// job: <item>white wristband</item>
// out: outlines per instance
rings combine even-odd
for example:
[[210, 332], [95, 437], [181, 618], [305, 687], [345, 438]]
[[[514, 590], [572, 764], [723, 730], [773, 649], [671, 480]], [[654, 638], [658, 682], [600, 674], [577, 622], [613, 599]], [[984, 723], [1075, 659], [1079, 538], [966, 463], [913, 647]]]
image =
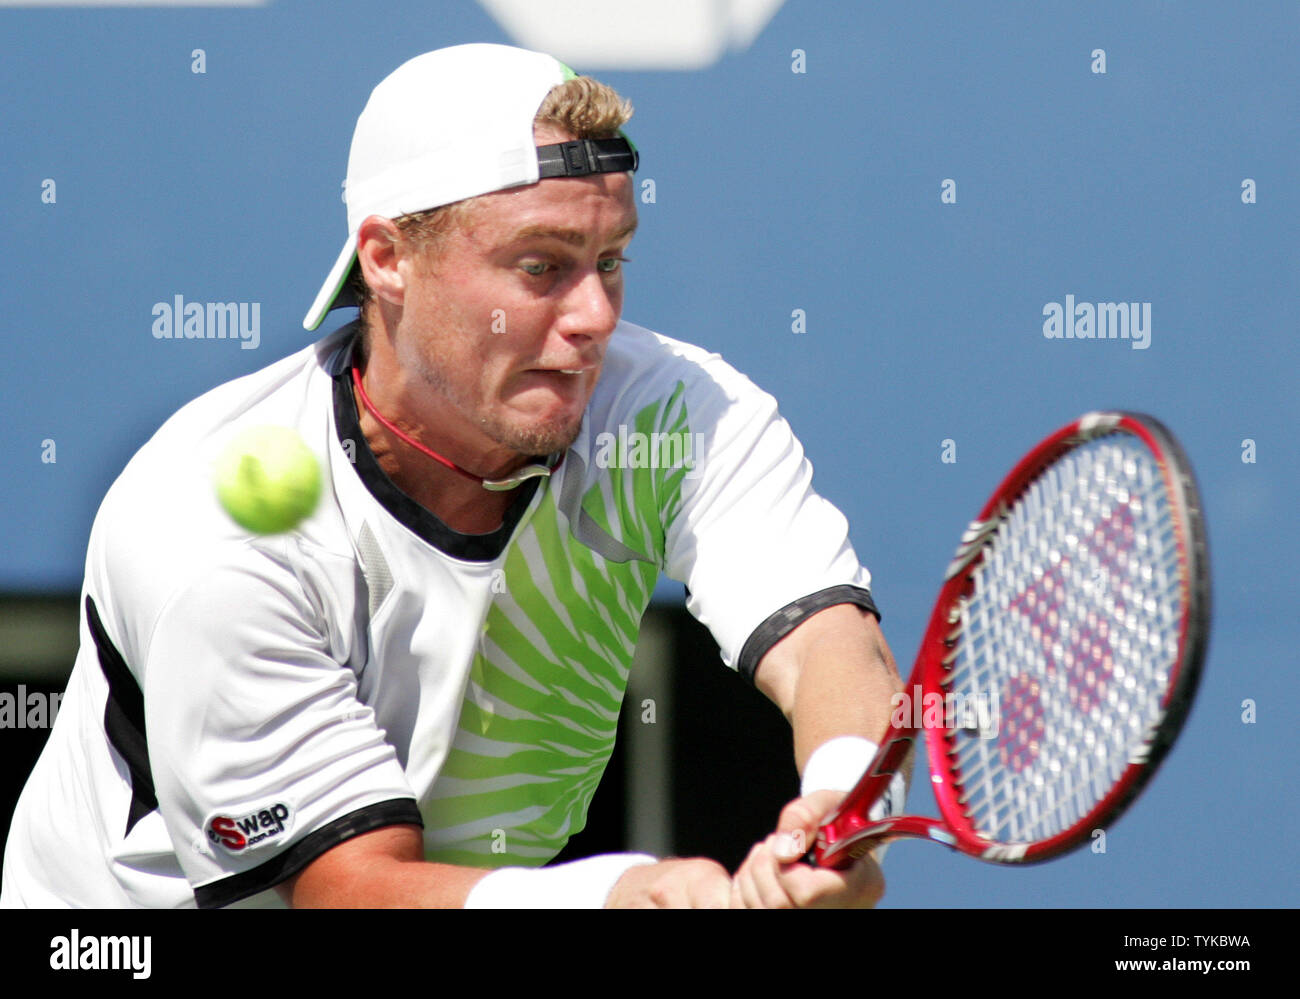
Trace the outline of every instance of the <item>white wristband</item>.
[[[801, 797], [820, 790], [849, 791], [857, 784], [878, 751], [878, 745], [870, 740], [856, 736], [839, 736], [821, 745], [811, 754], [805, 768], [801, 783]], [[907, 791], [907, 786], [903, 773], [897, 772], [886, 790], [869, 811], [869, 818], [876, 820], [902, 813]]]
[[638, 866], [657, 863], [657, 858], [644, 854], [626, 853], [600, 855], [552, 867], [534, 868], [507, 867], [492, 871], [472, 888], [464, 903], [466, 909], [542, 909], [602, 908], [616, 883], [628, 869]]

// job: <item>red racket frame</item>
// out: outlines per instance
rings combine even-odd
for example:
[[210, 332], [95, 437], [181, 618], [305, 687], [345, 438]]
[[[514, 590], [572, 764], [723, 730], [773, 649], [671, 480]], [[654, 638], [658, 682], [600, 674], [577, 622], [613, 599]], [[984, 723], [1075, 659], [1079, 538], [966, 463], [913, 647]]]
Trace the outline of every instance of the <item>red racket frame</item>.
[[1207, 643], [1210, 599], [1208, 554], [1198, 492], [1189, 464], [1175, 438], [1158, 420], [1143, 414], [1114, 411], [1088, 414], [1050, 434], [1014, 467], [983, 507], [950, 566], [925, 633], [906, 689], [910, 698], [919, 684], [924, 702], [945, 692], [940, 680], [955, 642], [953, 611], [974, 589], [973, 569], [983, 559], [984, 543], [1010, 507], [1051, 464], [1070, 450], [1098, 437], [1119, 432], [1132, 433], [1147, 446], [1160, 468], [1172, 504], [1184, 595], [1178, 654], [1162, 704], [1162, 712], [1151, 729], [1142, 758], [1131, 762], [1105, 797], [1074, 825], [1053, 837], [1030, 843], [998, 843], [979, 836], [957, 800], [958, 792], [950, 766], [951, 728], [925, 728], [933, 789], [943, 819], [904, 815], [875, 822], [867, 818], [868, 809], [883, 793], [913, 747], [918, 729], [913, 723], [890, 727], [863, 778], [822, 826], [809, 858], [822, 867], [844, 867], [880, 843], [902, 838], [929, 839], [976, 858], [998, 863], [1031, 863], [1051, 859], [1079, 845], [1092, 831], [1114, 821], [1142, 789], [1176, 738], [1194, 697]]

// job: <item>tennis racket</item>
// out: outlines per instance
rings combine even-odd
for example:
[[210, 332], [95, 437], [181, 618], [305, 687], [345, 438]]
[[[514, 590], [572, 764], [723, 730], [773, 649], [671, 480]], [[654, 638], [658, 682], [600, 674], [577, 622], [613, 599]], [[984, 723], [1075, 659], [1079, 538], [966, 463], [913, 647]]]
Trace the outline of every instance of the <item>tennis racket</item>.
[[[1191, 469], [1172, 433], [1150, 416], [1123, 412], [1093, 412], [1047, 437], [1012, 470], [963, 535], [928, 625], [906, 690], [866, 774], [822, 827], [807, 860], [840, 869], [882, 842], [921, 837], [993, 863], [1026, 863], [1046, 860], [1074, 848], [1118, 817], [1144, 786], [1172, 745], [1193, 701], [1207, 643], [1211, 580], [1201, 507]], [[942, 819], [902, 816], [871, 821], [867, 813], [905, 761], [922, 729], [926, 734], [932, 784]]]

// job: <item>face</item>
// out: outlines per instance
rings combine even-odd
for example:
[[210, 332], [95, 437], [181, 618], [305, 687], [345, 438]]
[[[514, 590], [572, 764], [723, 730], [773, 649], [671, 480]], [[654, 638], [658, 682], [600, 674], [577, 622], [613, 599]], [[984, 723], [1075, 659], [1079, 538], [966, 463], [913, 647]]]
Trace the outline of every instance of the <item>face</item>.
[[[436, 396], [430, 400], [443, 428], [473, 447], [541, 456], [565, 448], [576, 438], [623, 303], [623, 255], [636, 224], [632, 179], [625, 173], [544, 180], [533, 186], [488, 194], [473, 204], [467, 220], [440, 239], [434, 247], [403, 262], [405, 285], [398, 347], [401, 367], [419, 377]], [[563, 133], [538, 129], [538, 145], [567, 140]]]

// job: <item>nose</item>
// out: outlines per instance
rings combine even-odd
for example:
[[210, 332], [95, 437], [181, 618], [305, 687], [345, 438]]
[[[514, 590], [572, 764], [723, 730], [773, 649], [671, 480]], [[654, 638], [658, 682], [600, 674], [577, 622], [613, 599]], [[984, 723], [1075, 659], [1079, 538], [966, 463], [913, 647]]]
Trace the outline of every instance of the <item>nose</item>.
[[567, 338], [585, 337], [602, 342], [609, 338], [618, 322], [621, 310], [622, 289], [621, 284], [613, 285], [606, 276], [593, 269], [574, 282], [564, 300], [563, 311], [559, 325], [561, 331]]

